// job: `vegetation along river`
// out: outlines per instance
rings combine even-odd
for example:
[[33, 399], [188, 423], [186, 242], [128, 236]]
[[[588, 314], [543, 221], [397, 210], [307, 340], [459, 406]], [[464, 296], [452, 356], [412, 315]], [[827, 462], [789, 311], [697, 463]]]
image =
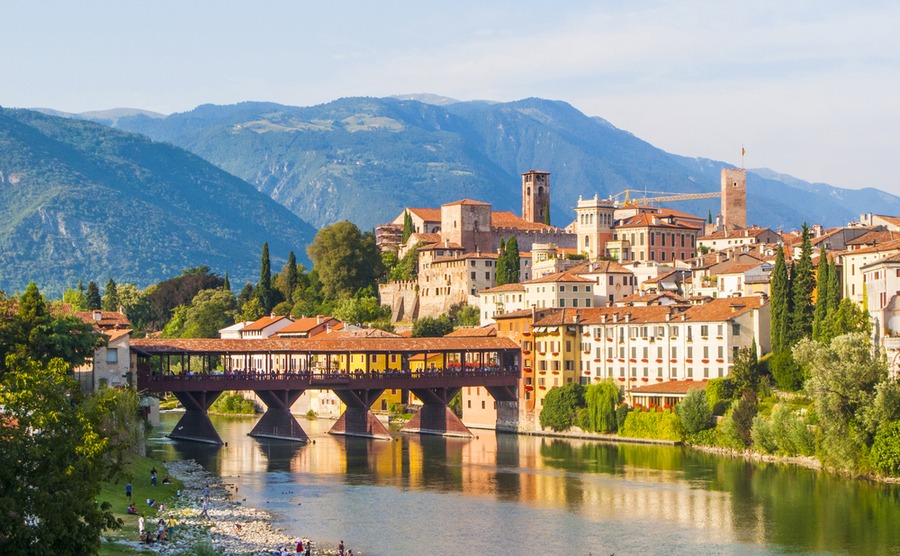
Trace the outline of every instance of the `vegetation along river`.
[[607, 444], [476, 431], [480, 438], [467, 440], [396, 433], [390, 442], [327, 435], [331, 421], [299, 420], [313, 441], [308, 445], [247, 437], [258, 417], [211, 417], [227, 447], [171, 441], [165, 437], [181, 414], [166, 413], [150, 444], [151, 453], [166, 460], [191, 458], [238, 488], [238, 500], [273, 513], [277, 526], [292, 535], [308, 536], [323, 547], [335, 548], [339, 540], [363, 556], [489, 554], [544, 555], [719, 554], [900, 554], [900, 486], [847, 479], [817, 471], [783, 464], [758, 463], [701, 453], [682, 447]]

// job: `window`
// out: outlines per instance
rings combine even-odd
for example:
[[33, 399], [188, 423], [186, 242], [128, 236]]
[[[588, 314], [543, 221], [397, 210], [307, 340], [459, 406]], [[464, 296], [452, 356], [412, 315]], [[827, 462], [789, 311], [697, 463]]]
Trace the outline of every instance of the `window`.
[[566, 291], [565, 286], [566, 285], [560, 285], [559, 288], [559, 292], [561, 292], [561, 293]]
[[113, 348], [114, 349], [107, 349], [106, 358], [106, 362], [109, 364], [118, 364], [118, 350]]
[[471, 273], [471, 279], [474, 280], [476, 279], [476, 273], [477, 272], [473, 271]]
[[485, 274], [485, 278], [486, 280], [490, 280], [491, 276], [490, 275], [490, 271], [486, 271]]
[[701, 325], [700, 328], [700, 333], [701, 337], [708, 337], [708, 325]]
[[573, 285], [572, 287], [572, 291], [574, 292], [578, 292], [579, 291], [579, 287], [577, 285]]
[[732, 333], [735, 337], [740, 335], [740, 324], [738, 323], [733, 323], [732, 326]]

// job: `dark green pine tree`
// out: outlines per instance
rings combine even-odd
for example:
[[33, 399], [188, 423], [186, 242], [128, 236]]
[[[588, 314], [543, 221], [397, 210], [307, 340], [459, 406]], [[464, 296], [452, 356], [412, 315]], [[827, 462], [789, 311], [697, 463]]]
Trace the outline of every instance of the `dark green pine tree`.
[[106, 285], [103, 297], [101, 303], [102, 310], [111, 312], [118, 311], [120, 305], [120, 301], [116, 284], [113, 279], [109, 279]]
[[262, 249], [261, 260], [261, 265], [260, 276], [256, 291], [256, 295], [266, 315], [271, 311], [272, 307], [271, 269], [269, 250], [267, 242], [265, 242]]
[[506, 253], [506, 246], [505, 242], [501, 237], [500, 241], [499, 252], [495, 269], [495, 278], [496, 286], [506, 285], [508, 278], [508, 263]]
[[838, 311], [839, 306], [842, 296], [840, 285], [840, 277], [836, 265], [836, 261], [834, 257], [829, 263], [828, 282], [827, 286], [828, 292], [828, 296], [827, 315], [830, 316]]
[[518, 245], [516, 237], [512, 236], [507, 242], [505, 248], [507, 281], [505, 283], [518, 283], [520, 280], [520, 258]]
[[791, 346], [803, 338], [811, 336], [814, 311], [811, 301], [812, 293], [815, 287], [815, 278], [811, 261], [812, 249], [809, 227], [804, 223], [802, 228], [801, 239], [801, 251], [799, 260], [793, 266], [793, 274], [791, 282], [792, 313], [789, 337]]
[[92, 279], [88, 284], [86, 294], [86, 302], [88, 310], [97, 310], [101, 309], [102, 301], [97, 284]]
[[771, 299], [770, 305], [771, 319], [771, 339], [773, 352], [778, 353], [786, 351], [789, 347], [787, 335], [791, 311], [790, 302], [790, 280], [784, 256], [784, 249], [779, 246], [773, 271], [770, 279]]
[[404, 245], [409, 238], [415, 231], [411, 215], [407, 210], [404, 214], [404, 219], [402, 237], [401, 241]]
[[712, 224], [713, 222], [712, 214], [710, 209], [708, 209], [708, 221], [707, 219], [708, 224]]
[[228, 272], [226, 271], [223, 283], [223, 289], [227, 291], [231, 291], [231, 287]]
[[827, 315], [827, 308], [829, 304], [828, 296], [829, 292], [828, 287], [829, 267], [826, 250], [823, 244], [820, 249], [819, 259], [816, 276], [816, 300], [812, 331], [812, 338], [817, 341], [821, 340], [823, 328]]
[[298, 274], [295, 254], [292, 250], [288, 255], [285, 290], [285, 295], [288, 301], [292, 303], [294, 292], [298, 284]]

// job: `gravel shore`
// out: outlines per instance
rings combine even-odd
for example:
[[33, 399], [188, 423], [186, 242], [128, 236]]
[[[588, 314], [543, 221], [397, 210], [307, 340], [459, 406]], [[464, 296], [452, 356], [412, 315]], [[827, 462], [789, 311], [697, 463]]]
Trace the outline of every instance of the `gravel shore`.
[[[174, 517], [177, 523], [172, 540], [166, 543], [158, 542], [148, 546], [135, 542], [128, 544], [161, 554], [176, 554], [198, 543], [206, 541], [212, 544], [219, 553], [230, 555], [272, 555], [275, 548], [284, 547], [289, 554], [294, 554], [298, 535], [292, 536], [272, 528], [272, 518], [269, 513], [253, 508], [233, 499], [232, 486], [222, 482], [219, 478], [207, 472], [194, 460], [169, 462], [165, 464], [169, 475], [182, 481], [184, 485], [181, 496], [174, 505], [163, 510], [156, 517], [147, 519], [147, 529], [156, 530], [156, 519]], [[201, 516], [203, 496], [207, 485], [209, 485], [209, 495], [208, 518]], [[312, 553], [320, 556], [337, 554], [336, 550], [325, 549], [316, 547]]]

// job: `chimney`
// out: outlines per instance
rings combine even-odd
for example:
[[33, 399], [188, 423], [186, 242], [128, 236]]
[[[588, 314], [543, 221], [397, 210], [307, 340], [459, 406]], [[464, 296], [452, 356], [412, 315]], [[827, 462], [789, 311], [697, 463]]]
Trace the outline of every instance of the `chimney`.
[[322, 315], [317, 315], [316, 317], [316, 321], [317, 325], [320, 324], [321, 324], [325, 321], [325, 317]]
[[618, 312], [614, 312], [613, 315], [613, 323], [617, 323], [618, 321], [619, 314]]
[[630, 313], [625, 313], [625, 322], [628, 323], [631, 321], [631, 313], [629, 312]]
[[667, 311], [665, 315], [665, 319], [667, 322], [671, 321], [671, 311]]
[[102, 320], [102, 311], [100, 310], [94, 310], [93, 313], [93, 319], [94, 321], [98, 321]]
[[683, 312], [681, 315], [681, 321], [684, 322], [686, 321], [686, 316]]
[[601, 322], [605, 324], [607, 321], [607, 316], [605, 313], [601, 315]]

